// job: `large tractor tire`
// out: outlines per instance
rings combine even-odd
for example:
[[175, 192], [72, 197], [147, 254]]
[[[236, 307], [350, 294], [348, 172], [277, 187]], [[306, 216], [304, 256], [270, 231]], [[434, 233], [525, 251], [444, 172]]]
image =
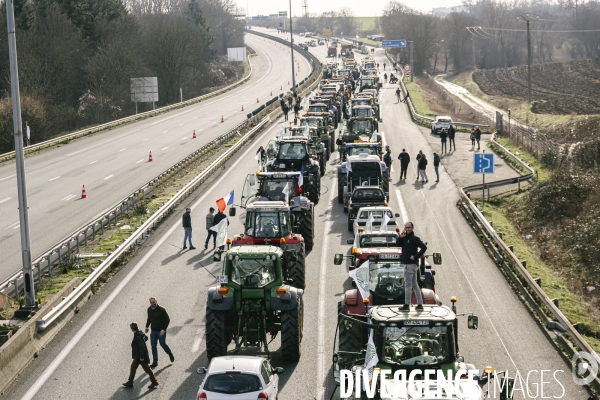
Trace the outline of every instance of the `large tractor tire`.
[[332, 154], [335, 150], [335, 130], [334, 133], [329, 135], [331, 136], [329, 138], [330, 151]]
[[305, 264], [305, 250], [304, 245], [301, 250], [297, 254], [297, 260], [289, 260], [288, 271], [288, 278], [292, 280], [292, 286], [301, 289], [305, 289], [305, 280], [306, 278], [305, 273], [306, 269]]
[[325, 175], [326, 167], [326, 156], [324, 151], [320, 154], [319, 161], [319, 165], [320, 175], [321, 177]]
[[300, 213], [299, 220], [299, 232], [302, 236], [304, 240], [306, 250], [312, 250], [314, 243], [314, 205], [311, 204], [310, 208], [307, 210]]
[[227, 311], [218, 311], [207, 308], [206, 311], [206, 336], [207, 340], [206, 344], [207, 356], [209, 360], [214, 357], [225, 356], [227, 352], [227, 347], [231, 340], [231, 334], [226, 329], [226, 317]]
[[304, 192], [308, 198], [312, 203], [316, 205], [319, 201], [320, 193], [319, 188], [317, 184], [319, 182], [314, 182], [310, 175], [306, 176], [305, 174], [304, 187]]
[[[382, 174], [382, 188], [385, 193], [389, 193], [389, 184], [390, 176], [389, 169], [385, 169], [387, 170]], [[388, 201], [389, 203], [389, 199], [388, 197]]]
[[[357, 352], [359, 353], [366, 348], [366, 343], [363, 325], [355, 321], [353, 321], [342, 316], [338, 315], [339, 345], [339, 351]], [[341, 305], [341, 301], [338, 304], [338, 309], [340, 313], [345, 314]]]
[[281, 356], [284, 361], [299, 361], [301, 354], [301, 344], [303, 333], [303, 310], [304, 312], [302, 296], [298, 296], [297, 299], [296, 308], [289, 311], [282, 312], [281, 317]]
[[338, 203], [342, 204], [344, 201], [343, 197], [344, 191], [344, 186], [346, 186], [347, 182], [347, 176], [343, 174], [338, 174], [338, 194], [337, 199], [338, 197]]

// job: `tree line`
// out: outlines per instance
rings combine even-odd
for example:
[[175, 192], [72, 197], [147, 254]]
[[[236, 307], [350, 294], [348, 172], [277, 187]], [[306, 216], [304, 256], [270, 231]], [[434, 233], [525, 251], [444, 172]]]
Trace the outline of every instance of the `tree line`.
[[[14, 0], [18, 59], [23, 122], [30, 126], [32, 133], [32, 143], [45, 140], [59, 133], [106, 122], [135, 113], [135, 104], [131, 102], [130, 78], [154, 76], [158, 78], [159, 98], [158, 106], [179, 101], [181, 87], [184, 99], [198, 96], [235, 78], [236, 70], [243, 73], [243, 67], [230, 65], [226, 59], [227, 47], [244, 47], [243, 32], [244, 24], [234, 17], [234, 0]], [[2, 1], [0, 13], [0, 53], [6, 56], [0, 57], [0, 153], [12, 150], [14, 146], [6, 17], [6, 7]], [[137, 105], [141, 111], [153, 108], [152, 104], [141, 103]]]

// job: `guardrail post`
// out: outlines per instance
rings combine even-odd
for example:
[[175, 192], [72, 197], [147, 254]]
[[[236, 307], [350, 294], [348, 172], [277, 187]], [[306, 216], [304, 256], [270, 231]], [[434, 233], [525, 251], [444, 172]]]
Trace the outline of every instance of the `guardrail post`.
[[17, 278], [13, 280], [13, 284], [15, 287], [15, 298], [18, 302], [19, 298], [19, 293], [18, 278]]
[[552, 298], [552, 301], [557, 308], [559, 308], [559, 300], [558, 298], [554, 298], [553, 300]]
[[502, 241], [503, 238], [503, 233], [501, 232], [497, 232], [497, 234]]
[[51, 264], [50, 260], [51, 258], [51, 254], [47, 254], [49, 255], [45, 256], [47, 264], [48, 272], [49, 276], [51, 272]]
[[581, 333], [581, 329], [580, 331], [581, 326], [580, 322], [576, 322], [578, 323], [573, 324], [573, 327], [578, 331], [576, 332]]
[[101, 218], [99, 221], [100, 225], [101, 233], [102, 236], [104, 233], [104, 218]]
[[542, 284], [541, 278], [537, 277], [539, 278], [535, 278], [535, 281], [538, 286], [541, 287], [541, 282]]
[[76, 245], [76, 252], [79, 253], [80, 251], [79, 234], [78, 232], [76, 236], [75, 235]]
[[514, 249], [514, 247], [512, 245], [507, 247], [509, 248], [509, 249], [512, 253]]
[[37, 263], [35, 263], [34, 266], [35, 267], [37, 268], [38, 276], [38, 283], [41, 283], [42, 274], [41, 270], [41, 266], [39, 262]]
[[62, 262], [61, 251], [62, 245], [59, 245], [59, 247], [55, 249], [56, 252], [58, 256], [58, 259], [57, 260], [59, 264]]
[[[95, 226], [97, 222], [98, 221], [95, 222], [91, 225], [92, 229], [92, 240], [94, 239], [96, 232], [96, 230]], [[87, 244], [87, 237], [86, 239], [86, 246]]]
[[522, 260], [521, 263], [523, 267], [523, 268], [527, 269], [527, 262], [526, 260]]

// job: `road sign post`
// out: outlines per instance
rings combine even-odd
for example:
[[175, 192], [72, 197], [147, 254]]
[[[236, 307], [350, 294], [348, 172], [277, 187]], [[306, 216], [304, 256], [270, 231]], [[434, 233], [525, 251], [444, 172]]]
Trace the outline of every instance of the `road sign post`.
[[494, 174], [494, 153], [485, 153], [485, 149], [482, 153], [478, 153], [474, 154], [474, 168], [473, 172], [482, 174], [483, 179], [482, 188], [482, 207], [485, 202], [485, 173]]

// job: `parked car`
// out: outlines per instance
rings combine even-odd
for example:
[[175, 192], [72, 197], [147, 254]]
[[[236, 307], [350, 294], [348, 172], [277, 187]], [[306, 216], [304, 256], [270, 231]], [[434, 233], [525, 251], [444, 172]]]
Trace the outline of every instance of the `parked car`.
[[439, 133], [442, 129], [446, 129], [446, 130], [451, 126], [449, 125], [453, 124], [451, 117], [447, 116], [436, 116], [435, 120], [434, 121], [431, 126], [431, 134], [435, 134]]

